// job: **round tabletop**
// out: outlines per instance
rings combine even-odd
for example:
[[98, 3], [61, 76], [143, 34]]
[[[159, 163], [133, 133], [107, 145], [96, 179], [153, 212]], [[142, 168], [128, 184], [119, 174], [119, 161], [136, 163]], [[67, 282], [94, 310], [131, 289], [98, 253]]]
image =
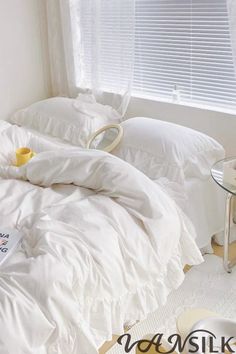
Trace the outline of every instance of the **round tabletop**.
[[235, 165], [236, 163], [236, 157], [229, 157], [231, 158], [226, 158], [219, 161], [215, 163], [211, 169], [211, 175], [214, 181], [221, 187], [228, 192], [234, 195], [236, 195], [236, 185], [233, 185], [226, 181], [224, 177], [224, 173], [225, 167], [226, 166], [230, 165], [228, 164], [235, 161]]

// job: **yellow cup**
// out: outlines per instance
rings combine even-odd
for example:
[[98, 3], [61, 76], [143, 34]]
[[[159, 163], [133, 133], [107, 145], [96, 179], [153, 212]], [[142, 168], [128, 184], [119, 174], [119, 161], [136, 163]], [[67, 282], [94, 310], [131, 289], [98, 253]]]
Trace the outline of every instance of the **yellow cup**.
[[16, 150], [16, 166], [21, 166], [27, 163], [32, 157], [36, 155], [37, 154], [30, 149], [26, 147], [21, 147]]

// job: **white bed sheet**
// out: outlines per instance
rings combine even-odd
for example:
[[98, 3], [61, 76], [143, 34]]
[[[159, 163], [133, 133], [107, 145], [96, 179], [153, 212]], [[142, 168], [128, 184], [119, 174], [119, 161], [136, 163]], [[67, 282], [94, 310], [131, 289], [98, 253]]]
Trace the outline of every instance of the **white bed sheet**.
[[224, 227], [225, 201], [225, 193], [213, 180], [210, 175], [206, 180], [194, 179], [189, 179], [186, 183], [186, 192], [188, 199], [187, 208], [183, 209], [192, 222], [194, 226], [197, 235], [196, 240], [198, 246], [204, 251], [213, 252], [211, 242], [212, 237], [222, 231]]
[[209, 175], [202, 179], [198, 178], [186, 178], [183, 185], [171, 181], [166, 178], [160, 178], [157, 183], [162, 186], [189, 218], [194, 226], [196, 234], [196, 242], [198, 246], [204, 252], [211, 253], [212, 251], [211, 240], [214, 235], [221, 233], [224, 227], [225, 196], [225, 192], [214, 182], [210, 175], [210, 165], [209, 168]]
[[[194, 230], [188, 220], [170, 197], [158, 186], [130, 165], [115, 157], [105, 153], [64, 147], [37, 137], [24, 129], [0, 124], [1, 139], [0, 144], [1, 153], [0, 208], [1, 226], [16, 227], [24, 233], [23, 247], [1, 267], [0, 302], [0, 352], [22, 354], [66, 354], [95, 354], [104, 341], [111, 339], [112, 333], [122, 333], [125, 323], [143, 318], [165, 302], [169, 292], [180, 285], [184, 278], [182, 267], [186, 263], [196, 264], [202, 261], [200, 253], [194, 242]], [[9, 166], [6, 162], [12, 159], [12, 151], [23, 145], [29, 146], [38, 152], [46, 150], [20, 168]], [[8, 150], [12, 144], [10, 154]]]

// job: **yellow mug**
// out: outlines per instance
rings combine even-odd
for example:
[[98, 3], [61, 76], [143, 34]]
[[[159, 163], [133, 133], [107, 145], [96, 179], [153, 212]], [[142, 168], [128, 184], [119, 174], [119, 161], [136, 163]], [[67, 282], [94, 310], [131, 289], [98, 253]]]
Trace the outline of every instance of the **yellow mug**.
[[15, 153], [16, 153], [16, 166], [21, 166], [27, 163], [32, 157], [36, 155], [35, 151], [34, 153], [30, 148], [24, 147], [20, 147], [22, 148], [18, 148]]

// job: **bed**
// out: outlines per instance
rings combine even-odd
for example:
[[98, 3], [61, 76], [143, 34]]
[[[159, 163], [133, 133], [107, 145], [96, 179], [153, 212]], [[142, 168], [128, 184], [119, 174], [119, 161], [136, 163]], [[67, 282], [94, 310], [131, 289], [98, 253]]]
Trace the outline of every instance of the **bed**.
[[[161, 186], [154, 182], [130, 164], [108, 153], [83, 149], [22, 127], [0, 121], [0, 204], [1, 226], [15, 228], [23, 232], [23, 240], [21, 246], [1, 267], [0, 299], [1, 303], [0, 312], [0, 353], [39, 354], [53, 353], [88, 354], [98, 353], [98, 348], [115, 333], [123, 333], [124, 325], [142, 319], [148, 314], [166, 302], [168, 294], [180, 285], [184, 278], [183, 268], [185, 264], [197, 264], [202, 262], [202, 256], [194, 240], [196, 235], [192, 224], [180, 208]], [[38, 154], [20, 168], [13, 166], [14, 152], [20, 146], [28, 146]]]
[[[90, 134], [108, 123], [118, 123], [122, 120], [111, 107], [97, 104], [92, 96], [87, 94], [75, 99], [58, 97], [38, 102], [18, 112], [11, 117], [11, 123], [0, 121], [0, 205], [1, 227], [15, 228], [23, 233], [23, 240], [19, 249], [1, 266], [0, 306], [0, 353], [39, 354], [95, 354], [104, 342], [111, 339], [112, 334], [122, 334], [126, 325], [133, 324], [165, 303], [169, 293], [178, 287], [184, 279], [184, 264], [196, 265], [203, 261], [199, 248], [209, 244], [212, 234], [221, 228], [221, 199], [210, 180], [209, 165], [225, 153], [223, 148], [214, 140], [199, 133], [162, 122], [137, 118], [123, 122], [124, 137], [119, 147], [110, 154], [100, 151], [84, 149], [85, 144]], [[19, 168], [14, 166], [15, 150], [24, 145], [37, 153], [27, 164]], [[149, 133], [143, 133], [148, 126]]]

